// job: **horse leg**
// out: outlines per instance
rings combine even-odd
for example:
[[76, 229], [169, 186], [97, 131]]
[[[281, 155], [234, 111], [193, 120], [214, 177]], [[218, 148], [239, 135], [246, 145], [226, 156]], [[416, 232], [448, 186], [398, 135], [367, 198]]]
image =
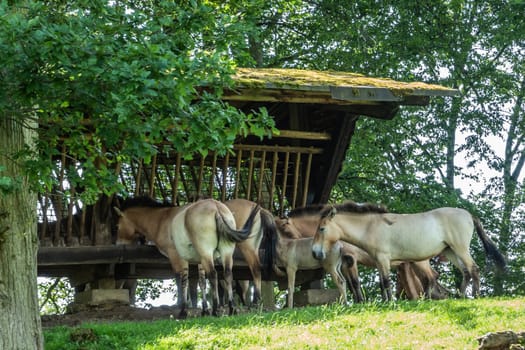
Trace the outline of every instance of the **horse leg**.
[[364, 297], [361, 289], [359, 277], [358, 272], [357, 264], [354, 258], [350, 255], [345, 255], [341, 258], [343, 259], [341, 270], [345, 278], [348, 282], [349, 287], [352, 293], [354, 302], [359, 303], [364, 302]]
[[180, 279], [181, 288], [179, 291], [180, 295], [181, 293], [181, 298], [180, 311], [178, 317], [179, 319], [183, 319], [187, 318], [188, 313], [187, 312], [187, 305], [188, 285], [188, 281], [189, 269], [186, 262], [186, 267], [183, 267], [181, 271], [176, 272], [176, 278]]
[[237, 280], [235, 285], [236, 293], [240, 296], [242, 304], [246, 306], [249, 306], [250, 295], [250, 281], [248, 280]]
[[175, 277], [175, 281], [177, 293], [177, 298], [176, 305], [180, 307], [183, 303], [182, 294], [182, 281], [181, 274], [177, 274], [176, 272]]
[[475, 264], [473, 264], [471, 271], [472, 281], [473, 287], [472, 292], [472, 296], [476, 298], [477, 297], [479, 297], [480, 291], [480, 284], [479, 271], [479, 267]]
[[[449, 247], [443, 251], [443, 253], [451, 263], [455, 266], [461, 271], [462, 275], [462, 281], [459, 290], [461, 295], [465, 297], [466, 295], [466, 289], [471, 279], [470, 271], [473, 270], [468, 265], [469, 259], [464, 260], [458, 255], [456, 251]], [[467, 263], [464, 262], [467, 261]]]
[[261, 298], [261, 266], [259, 258], [258, 251], [249, 246], [245, 246], [244, 244], [239, 244], [237, 246], [243, 255], [248, 266], [251, 272], [254, 284], [254, 289], [253, 304], [258, 305]]
[[425, 294], [430, 300], [434, 290], [437, 286], [437, 281], [438, 273], [434, 271], [430, 265], [429, 259], [422, 261], [410, 263], [417, 277], [421, 280]]
[[189, 277], [188, 282], [188, 292], [189, 296], [188, 305], [192, 305], [190, 306], [195, 307], [197, 306], [198, 290], [197, 292], [198, 284], [198, 278], [193, 277]]
[[465, 285], [462, 285], [462, 291], [463, 295], [465, 295], [468, 282], [472, 281], [472, 297], [478, 297], [480, 288], [479, 281], [479, 268], [471, 256], [468, 252], [468, 250], [463, 250], [462, 254], [455, 253], [457, 254], [459, 260], [463, 263], [465, 273], [468, 277], [468, 281], [465, 282]]
[[232, 315], [236, 313], [234, 300], [233, 297], [233, 276], [232, 272], [233, 264], [233, 258], [232, 254], [223, 257], [224, 279], [226, 282], [226, 289], [228, 301], [229, 311], [229, 315]]
[[176, 249], [170, 249], [166, 252], [171, 266], [175, 273], [175, 278], [177, 286], [177, 290], [178, 294], [177, 299], [178, 299], [177, 304], [181, 309], [178, 316], [179, 319], [185, 319], [187, 316], [187, 304], [189, 265], [187, 261], [182, 259], [179, 255]]
[[380, 284], [382, 295], [383, 301], [392, 301], [392, 293], [390, 279], [389, 275], [390, 269], [390, 261], [388, 257], [378, 257], [377, 262], [377, 266], [379, 274], [380, 280]]
[[210, 282], [212, 294], [212, 316], [219, 316], [218, 311], [219, 304], [218, 281], [217, 272], [214, 265], [213, 257], [206, 259], [202, 259], [201, 263], [207, 277]]
[[[210, 314], [207, 300], [207, 290], [206, 283], [205, 272], [202, 266], [199, 263], [198, 268], [198, 280], [197, 282], [201, 291], [202, 295], [202, 315], [208, 315]], [[197, 299], [196, 295], [195, 297], [195, 301]], [[197, 293], [196, 289], [195, 288], [195, 293]]]
[[345, 282], [345, 279], [341, 272], [341, 261], [340, 261], [336, 264], [331, 264], [329, 268], [329, 271], [332, 277], [332, 278], [338, 289], [340, 294], [340, 303], [344, 305], [345, 303], [346, 305], [347, 297]]
[[290, 265], [286, 267], [288, 284], [288, 294], [287, 298], [288, 308], [291, 309], [293, 308], [293, 302], [294, 304], [293, 297], [295, 289], [295, 280], [297, 268], [293, 266]]

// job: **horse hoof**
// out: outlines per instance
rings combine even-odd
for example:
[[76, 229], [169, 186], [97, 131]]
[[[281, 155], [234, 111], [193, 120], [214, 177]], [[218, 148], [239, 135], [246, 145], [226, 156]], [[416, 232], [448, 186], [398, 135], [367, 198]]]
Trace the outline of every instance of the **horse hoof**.
[[210, 312], [207, 308], [206, 310], [202, 310], [202, 311], [201, 315], [204, 316], [210, 316]]
[[186, 319], [188, 315], [187, 311], [186, 310], [182, 310], [179, 314], [177, 318], [177, 319], [182, 320]]

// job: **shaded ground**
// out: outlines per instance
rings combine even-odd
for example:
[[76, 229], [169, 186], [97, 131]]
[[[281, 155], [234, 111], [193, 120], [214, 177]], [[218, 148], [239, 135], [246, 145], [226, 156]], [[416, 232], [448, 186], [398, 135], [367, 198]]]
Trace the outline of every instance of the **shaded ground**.
[[[83, 323], [117, 322], [120, 321], [143, 321], [167, 319], [176, 319], [180, 309], [174, 306], [166, 306], [154, 307], [150, 309], [146, 309], [124, 305], [113, 305], [108, 305], [93, 307], [88, 307], [84, 306], [81, 310], [75, 310], [75, 312], [58, 315], [44, 315], [41, 317], [42, 323], [42, 327], [47, 328], [59, 326], [77, 326]], [[194, 317], [201, 316], [201, 309], [196, 308], [188, 309], [188, 317]], [[241, 309], [240, 313], [249, 312], [249, 310]]]

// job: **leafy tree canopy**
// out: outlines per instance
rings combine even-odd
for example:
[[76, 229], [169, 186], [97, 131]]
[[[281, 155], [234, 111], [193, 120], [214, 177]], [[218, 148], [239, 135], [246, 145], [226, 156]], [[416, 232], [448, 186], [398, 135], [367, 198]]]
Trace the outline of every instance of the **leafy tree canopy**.
[[238, 63], [243, 64], [243, 58], [234, 61], [231, 54], [245, 46], [241, 28], [235, 16], [218, 13], [205, 2], [191, 1], [187, 2], [159, 1], [154, 5], [147, 2], [96, 0], [98, 1], [26, 2], [21, 5], [9, 5], [4, 1], [0, 7], [0, 48], [2, 52], [0, 76], [4, 85], [0, 93], [0, 118], [11, 118], [40, 129], [34, 147], [28, 147], [22, 155], [35, 183], [48, 188], [53, 185], [55, 160], [65, 147], [69, 159], [68, 178], [75, 187], [82, 188], [84, 200], [95, 200], [101, 192], [112, 193], [119, 190], [116, 177], [118, 165], [132, 158], [144, 158], [147, 162], [155, 153], [176, 151], [188, 155], [209, 150], [225, 152], [239, 134], [253, 133], [260, 136], [273, 126], [272, 121], [264, 111], [246, 115], [220, 101], [220, 96], [224, 88], [233, 84], [229, 77]]

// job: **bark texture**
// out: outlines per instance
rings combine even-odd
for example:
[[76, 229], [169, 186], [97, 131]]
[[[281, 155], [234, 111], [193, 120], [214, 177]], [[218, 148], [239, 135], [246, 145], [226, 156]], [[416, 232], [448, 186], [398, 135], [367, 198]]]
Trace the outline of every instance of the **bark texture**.
[[9, 177], [17, 180], [17, 185], [8, 193], [0, 192], [0, 349], [24, 350], [43, 349], [43, 342], [39, 312], [37, 288], [37, 257], [38, 241], [36, 233], [36, 196], [30, 192], [26, 177], [22, 177], [20, 168], [13, 158], [13, 154], [22, 148], [25, 141], [29, 140], [30, 131], [15, 120], [0, 118], [0, 165], [7, 167], [0, 175]]

